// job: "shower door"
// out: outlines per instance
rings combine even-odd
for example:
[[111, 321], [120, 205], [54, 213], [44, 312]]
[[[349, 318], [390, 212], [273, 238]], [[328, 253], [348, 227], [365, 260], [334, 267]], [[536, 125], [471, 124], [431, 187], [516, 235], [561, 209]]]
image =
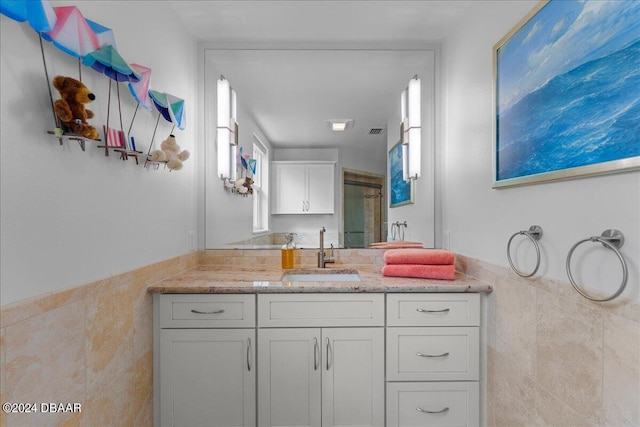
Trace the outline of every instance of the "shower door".
[[344, 248], [367, 248], [371, 243], [381, 241], [382, 205], [382, 195], [379, 186], [375, 184], [348, 181], [344, 181]]

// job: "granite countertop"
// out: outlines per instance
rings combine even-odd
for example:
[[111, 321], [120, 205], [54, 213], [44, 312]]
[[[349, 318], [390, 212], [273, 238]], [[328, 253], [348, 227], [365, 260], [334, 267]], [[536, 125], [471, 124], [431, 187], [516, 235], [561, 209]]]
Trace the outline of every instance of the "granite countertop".
[[353, 266], [329, 267], [323, 270], [315, 269], [297, 269], [288, 271], [316, 273], [328, 270], [344, 273], [356, 270], [361, 277], [361, 281], [281, 281], [285, 270], [276, 269], [266, 270], [255, 270], [232, 268], [222, 266], [200, 265], [152, 285], [147, 289], [151, 293], [311, 293], [333, 292], [352, 293], [367, 292], [386, 293], [409, 292], [449, 292], [453, 293], [470, 292], [492, 292], [491, 286], [458, 272], [454, 281], [389, 277], [382, 276], [380, 266]]

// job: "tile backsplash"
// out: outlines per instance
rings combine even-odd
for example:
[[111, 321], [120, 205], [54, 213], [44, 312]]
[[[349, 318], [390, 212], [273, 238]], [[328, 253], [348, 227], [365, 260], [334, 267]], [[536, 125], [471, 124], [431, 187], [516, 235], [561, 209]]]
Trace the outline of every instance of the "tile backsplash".
[[[26, 415], [0, 413], [0, 426], [32, 426], [123, 425], [152, 426], [152, 299], [145, 289], [151, 284], [199, 264], [224, 265], [258, 269], [280, 269], [280, 250], [216, 250], [195, 252], [85, 285], [0, 307], [0, 402], [34, 402], [81, 403], [82, 412]], [[640, 426], [640, 304], [622, 298], [606, 303], [594, 303], [579, 296], [569, 283], [542, 278], [522, 279], [508, 269], [463, 256], [456, 256], [456, 266], [458, 270], [493, 286], [494, 291], [485, 296], [487, 335], [487, 422], [489, 426], [545, 425], [564, 426]], [[383, 250], [342, 250], [336, 252], [337, 265], [383, 265]], [[296, 253], [295, 267], [316, 267], [316, 250], [301, 250]]]

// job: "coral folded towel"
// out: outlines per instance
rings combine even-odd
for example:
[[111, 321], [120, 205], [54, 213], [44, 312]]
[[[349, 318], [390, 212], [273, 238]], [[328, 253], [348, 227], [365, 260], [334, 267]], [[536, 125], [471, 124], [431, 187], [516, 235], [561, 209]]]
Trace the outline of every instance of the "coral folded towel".
[[448, 250], [434, 249], [425, 249], [412, 248], [408, 249], [389, 249], [384, 254], [384, 260], [386, 264], [413, 264], [436, 265], [453, 265], [454, 263], [455, 256], [453, 252]]
[[385, 265], [382, 269], [383, 276], [392, 277], [422, 278], [427, 279], [450, 280], [455, 280], [455, 270], [453, 265], [419, 265], [397, 264]]

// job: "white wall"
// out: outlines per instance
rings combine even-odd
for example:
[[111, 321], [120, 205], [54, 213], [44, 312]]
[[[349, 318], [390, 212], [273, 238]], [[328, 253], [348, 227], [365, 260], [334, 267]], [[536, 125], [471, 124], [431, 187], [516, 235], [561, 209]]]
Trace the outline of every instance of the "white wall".
[[[148, 170], [130, 160], [124, 163], [113, 154], [107, 158], [94, 142], [87, 142], [86, 152], [82, 152], [77, 143], [65, 141], [61, 147], [56, 138], [45, 133], [54, 127], [38, 36], [28, 25], [0, 15], [0, 110], [2, 123], [0, 127], [1, 187], [0, 225], [1, 229], [1, 271], [0, 298], [3, 305], [34, 296], [84, 283], [186, 253], [191, 249], [190, 232], [197, 232], [196, 168], [199, 152], [195, 139], [196, 71], [196, 45], [194, 40], [175, 18], [172, 9], [164, 2], [129, 1], [125, 3], [100, 1], [70, 3], [53, 1], [53, 6], [76, 4], [86, 17], [113, 29], [119, 52], [130, 63], [138, 63], [152, 68], [151, 88], [184, 98], [186, 102], [187, 130], [174, 132], [179, 144], [193, 153], [181, 171]], [[101, 130], [106, 121], [108, 78], [84, 66], [81, 79], [98, 97], [89, 107], [97, 116], [89, 122]], [[44, 47], [50, 78], [56, 75], [78, 76], [77, 61], [45, 41]], [[148, 151], [157, 113], [140, 109], [132, 130], [140, 150]], [[136, 105], [123, 82], [120, 87], [125, 132]], [[172, 129], [162, 118], [154, 144], [159, 145]], [[118, 114], [113, 100], [110, 120]], [[54, 88], [54, 100], [59, 96]]]
[[[452, 250], [465, 255], [507, 267], [506, 244], [511, 235], [536, 223], [545, 231], [541, 241], [542, 263], [538, 274], [556, 279], [567, 280], [565, 265], [566, 256], [573, 243], [613, 227], [624, 232], [627, 240], [622, 250], [629, 266], [629, 280], [623, 296], [638, 300], [640, 296], [639, 262], [640, 258], [640, 171], [497, 190], [492, 190], [492, 95], [492, 48], [538, 1], [496, 1], [491, 2], [471, 2], [466, 14], [452, 31], [444, 46], [445, 112], [445, 169], [443, 189], [443, 229], [450, 231]], [[621, 267], [615, 255], [592, 243], [586, 243], [587, 249], [575, 264], [575, 276], [584, 286], [610, 293], [617, 289], [621, 279]], [[525, 242], [514, 244], [516, 258], [527, 272], [533, 262], [534, 253], [529, 245]]]

